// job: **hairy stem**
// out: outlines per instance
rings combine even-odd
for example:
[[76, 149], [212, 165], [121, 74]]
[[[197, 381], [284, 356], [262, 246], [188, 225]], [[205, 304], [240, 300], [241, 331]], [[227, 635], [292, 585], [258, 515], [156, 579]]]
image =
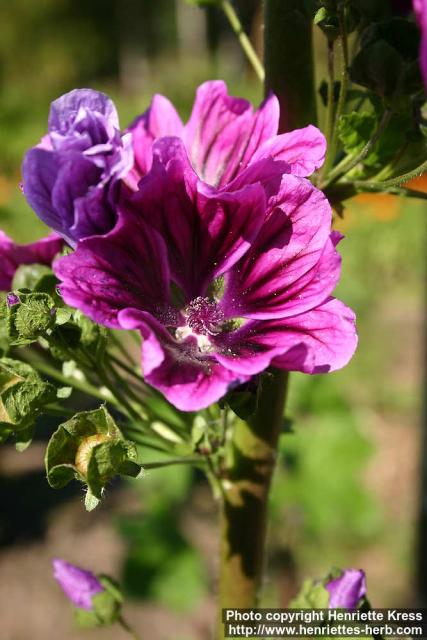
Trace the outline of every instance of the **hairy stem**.
[[[221, 516], [222, 539], [221, 546], [220, 607], [249, 608], [257, 605], [263, 576], [269, 490], [275, 465], [278, 440], [283, 424], [283, 411], [289, 373], [275, 370], [264, 382], [260, 393], [258, 410], [248, 422], [237, 421], [234, 427], [230, 443], [232, 464], [227, 471], [227, 478], [222, 482], [224, 487]], [[224, 638], [223, 624], [220, 624], [219, 639]]]

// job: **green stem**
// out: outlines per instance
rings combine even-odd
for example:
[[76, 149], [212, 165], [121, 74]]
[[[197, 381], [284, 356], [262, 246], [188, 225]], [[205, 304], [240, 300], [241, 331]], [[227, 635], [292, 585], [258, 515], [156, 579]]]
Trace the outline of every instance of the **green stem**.
[[[258, 409], [254, 415], [247, 423], [236, 421], [230, 444], [232, 464], [228, 469], [227, 480], [223, 481], [224, 493], [221, 512], [222, 541], [221, 548], [221, 569], [219, 594], [220, 607], [251, 608], [257, 606], [264, 568], [264, 551], [266, 535], [268, 496], [277, 454], [278, 439], [283, 426], [283, 415], [288, 377], [287, 372], [275, 371], [264, 382], [260, 393]], [[219, 639], [224, 639], [223, 625], [220, 624]]]
[[120, 405], [114, 397], [103, 395], [98, 389], [87, 382], [83, 382], [70, 377], [65, 376], [52, 366], [38, 359], [31, 359], [31, 364], [39, 371], [65, 385], [71, 387], [88, 395], [103, 401], [104, 402], [108, 402], [120, 409], [121, 409]]
[[[385, 188], [384, 183], [380, 182], [359, 181], [355, 181], [349, 184], [353, 185], [358, 192], [379, 193], [388, 193], [388, 194], [406, 197], [427, 200], [427, 192], [423, 192], [403, 187], [394, 187], [392, 186]], [[339, 184], [345, 184], [344, 182]]]
[[338, 142], [339, 120], [344, 111], [348, 85], [348, 78], [349, 58], [347, 34], [345, 23], [345, 10], [344, 6], [340, 6], [338, 14], [339, 15], [340, 35], [341, 40], [343, 57], [341, 73], [341, 83], [337, 107], [335, 115], [332, 137], [329, 146], [327, 156], [325, 163], [325, 171], [327, 174], [328, 168], [333, 164], [336, 155]]
[[221, 0], [221, 6], [233, 30], [236, 35], [243, 50], [254, 70], [259, 80], [263, 83], [265, 79], [265, 72], [262, 64], [249, 38], [245, 32], [238, 16], [234, 8], [229, 0]]
[[135, 631], [129, 624], [122, 616], [120, 616], [117, 622], [122, 628], [124, 630], [135, 640], [143, 640], [141, 636], [135, 632]]
[[281, 111], [280, 116], [280, 132], [287, 131], [317, 122], [313, 61], [312, 30], [313, 21], [307, 3], [297, 0], [265, 0], [265, 26], [264, 35], [265, 49], [266, 93], [273, 91], [279, 99]]
[[410, 171], [406, 173], [401, 175], [378, 183], [385, 189], [389, 187], [398, 186], [422, 175], [427, 171], [427, 160], [422, 164]]
[[[335, 106], [334, 93], [335, 95], [334, 86], [335, 78], [334, 45], [334, 41], [328, 40], [327, 47], [328, 45], [328, 53], [327, 57], [328, 63], [328, 81], [327, 104], [325, 131], [325, 135], [328, 145], [330, 145], [332, 139], [334, 124]], [[331, 149], [328, 147], [327, 158], [320, 172], [320, 179], [322, 179], [331, 161]]]
[[148, 463], [141, 463], [144, 470], [155, 469], [174, 465], [183, 465], [190, 464], [188, 465], [199, 464], [205, 464], [206, 461], [204, 457], [200, 456], [194, 456], [190, 457], [186, 457]]

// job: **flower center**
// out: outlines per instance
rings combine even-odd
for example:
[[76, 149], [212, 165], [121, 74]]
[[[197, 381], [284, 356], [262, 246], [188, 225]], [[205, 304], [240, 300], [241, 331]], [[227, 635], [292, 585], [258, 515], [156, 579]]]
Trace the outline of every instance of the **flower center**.
[[190, 336], [195, 336], [200, 352], [207, 353], [212, 351], [214, 347], [211, 343], [210, 336], [218, 335], [222, 330], [222, 326], [225, 319], [222, 311], [216, 302], [206, 297], [199, 296], [190, 302], [183, 312], [186, 321], [185, 325], [177, 328], [176, 333], [176, 338], [181, 341]]

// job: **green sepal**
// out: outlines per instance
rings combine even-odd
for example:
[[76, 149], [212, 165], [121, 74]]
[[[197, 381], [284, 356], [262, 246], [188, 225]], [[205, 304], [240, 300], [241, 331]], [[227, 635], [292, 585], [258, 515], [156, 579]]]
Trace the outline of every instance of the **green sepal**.
[[90, 611], [74, 607], [74, 614], [75, 620], [80, 627], [90, 628], [115, 624], [120, 616], [123, 600], [123, 596], [117, 583], [107, 575], [100, 575], [96, 577], [105, 589], [92, 597], [92, 605], [93, 609]]
[[94, 509], [101, 497], [105, 486], [115, 475], [128, 475], [136, 478], [140, 473], [142, 467], [137, 461], [137, 450], [134, 443], [124, 439], [123, 435], [112, 417], [104, 406], [96, 410], [78, 413], [73, 418], [62, 424], [52, 436], [48, 444], [45, 459], [45, 463], [48, 481], [53, 488], [61, 488], [74, 478], [86, 484], [88, 488], [86, 506], [88, 510]]
[[290, 602], [289, 607], [295, 609], [327, 609], [329, 605], [329, 601], [330, 595], [323, 583], [308, 579], [304, 581], [304, 582], [299, 594]]

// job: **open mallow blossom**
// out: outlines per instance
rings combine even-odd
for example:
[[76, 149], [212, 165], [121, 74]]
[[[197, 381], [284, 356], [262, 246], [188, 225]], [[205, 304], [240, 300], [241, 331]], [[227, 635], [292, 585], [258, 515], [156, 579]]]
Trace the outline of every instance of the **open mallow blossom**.
[[330, 581], [326, 584], [326, 588], [330, 595], [329, 604], [329, 608], [356, 609], [362, 600], [366, 595], [366, 577], [363, 570], [353, 569], [345, 569], [340, 576]]
[[90, 611], [93, 610], [93, 605], [92, 600], [95, 595], [105, 590], [98, 578], [90, 571], [80, 568], [61, 559], [53, 559], [54, 577], [67, 597], [76, 607]]
[[[218, 400], [229, 390], [271, 366], [310, 373], [328, 372], [344, 366], [352, 356], [357, 341], [353, 311], [330, 296], [339, 278], [340, 258], [336, 250], [339, 234], [331, 232], [331, 209], [324, 195], [303, 178], [281, 173], [281, 163], [268, 159], [258, 161], [255, 171], [249, 167], [225, 190], [212, 187], [201, 181], [189, 160], [181, 139], [165, 138], [154, 143], [154, 160], [150, 173], [140, 181], [139, 189], [121, 208], [117, 225], [109, 234], [80, 241], [74, 254], [56, 260], [54, 269], [61, 282], [60, 289], [65, 302], [80, 309], [95, 321], [108, 327], [140, 331], [142, 338], [142, 367], [145, 380], [160, 391], [180, 410], [199, 410]], [[249, 179], [269, 172], [272, 179], [262, 183]], [[274, 178], [272, 167], [276, 163], [278, 167]]]
[[17, 244], [2, 231], [0, 231], [0, 291], [9, 291], [12, 286], [12, 281], [16, 271], [20, 265], [36, 264], [51, 265], [54, 258], [63, 249], [64, 241], [60, 236], [54, 233], [33, 243], [27, 244]]
[[198, 88], [192, 112], [188, 122], [184, 125], [171, 102], [163, 95], [155, 95], [148, 110], [134, 121], [129, 128], [132, 136], [135, 166], [126, 179], [129, 185], [135, 187], [139, 179], [150, 170], [153, 157], [153, 144], [156, 139], [167, 136], [176, 136], [182, 139], [193, 167], [199, 177], [210, 185], [223, 187], [229, 183], [249, 165], [263, 158], [271, 157], [285, 162], [289, 165], [287, 170], [298, 176], [308, 176], [323, 164], [326, 151], [326, 142], [322, 133], [313, 125], [277, 136], [280, 111], [278, 98], [271, 94], [256, 111], [246, 99], [230, 96], [224, 81], [207, 81]]
[[76, 89], [64, 95], [52, 103], [48, 121], [48, 134], [42, 138], [40, 144], [27, 152], [23, 164], [23, 188], [26, 199], [39, 217], [50, 227], [59, 232], [73, 247], [80, 238], [107, 232], [112, 229], [116, 221], [116, 208], [122, 177], [127, 174], [133, 163], [130, 135], [121, 136], [118, 117], [114, 104], [105, 94], [89, 89]]

